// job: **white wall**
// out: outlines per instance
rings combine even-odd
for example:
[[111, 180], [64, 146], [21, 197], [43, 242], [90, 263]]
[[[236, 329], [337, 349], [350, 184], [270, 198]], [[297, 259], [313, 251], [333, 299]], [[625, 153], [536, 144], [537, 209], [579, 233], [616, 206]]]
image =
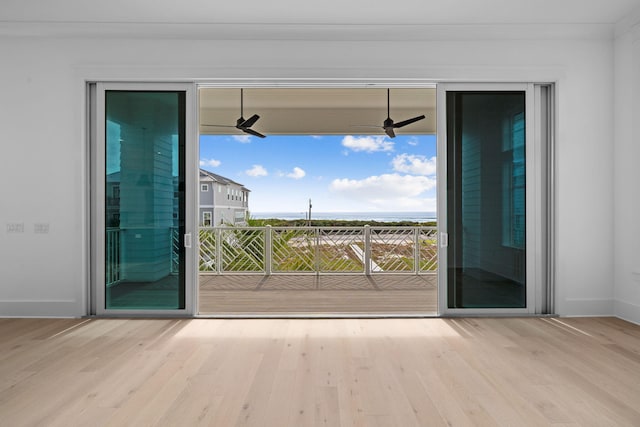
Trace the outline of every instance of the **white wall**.
[[614, 214], [615, 234], [614, 265], [615, 301], [615, 315], [640, 324], [640, 148], [640, 24], [636, 24], [635, 29], [631, 29], [618, 37], [615, 43], [615, 148], [614, 189], [615, 207]]
[[[0, 158], [0, 315], [84, 315], [87, 282], [86, 223], [86, 142], [84, 136], [84, 79], [189, 79], [193, 78], [290, 79], [415, 79], [489, 81], [554, 81], [558, 83], [557, 197], [557, 313], [565, 315], [613, 314], [613, 193], [613, 83], [614, 43], [600, 27], [592, 31], [583, 26], [566, 37], [537, 38], [531, 34], [508, 41], [500, 31], [491, 31], [486, 38], [456, 34], [456, 40], [418, 40], [406, 42], [360, 41], [229, 41], [148, 39], [57, 38], [11, 37], [0, 38], [0, 115], [1, 143], [4, 151]], [[24, 222], [24, 234], [5, 234], [5, 223]], [[34, 223], [49, 223], [49, 234], [34, 234]]]

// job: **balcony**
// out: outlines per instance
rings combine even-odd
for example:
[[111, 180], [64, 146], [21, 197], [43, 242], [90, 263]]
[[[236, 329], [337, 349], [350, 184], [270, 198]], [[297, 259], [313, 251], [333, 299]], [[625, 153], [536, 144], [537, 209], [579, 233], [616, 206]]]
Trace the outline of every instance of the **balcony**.
[[432, 227], [206, 227], [199, 230], [200, 248], [200, 314], [271, 315], [275, 314], [326, 315], [354, 315], [371, 314], [392, 315], [435, 314], [437, 310], [437, 229]]

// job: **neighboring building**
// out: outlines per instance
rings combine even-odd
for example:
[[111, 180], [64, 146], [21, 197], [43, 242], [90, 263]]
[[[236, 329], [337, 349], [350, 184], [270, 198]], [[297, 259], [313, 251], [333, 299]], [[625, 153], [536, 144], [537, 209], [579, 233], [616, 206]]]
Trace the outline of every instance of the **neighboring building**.
[[246, 225], [248, 214], [248, 200], [250, 190], [244, 187], [243, 185], [223, 176], [201, 169], [199, 183], [200, 188], [199, 217], [199, 224], [206, 227], [224, 225]]
[[[198, 225], [207, 227], [221, 225], [246, 225], [248, 214], [248, 199], [250, 190], [238, 183], [230, 179], [200, 168], [199, 189], [200, 193], [199, 214]], [[106, 190], [106, 227], [118, 227], [120, 223], [120, 171], [107, 175]]]

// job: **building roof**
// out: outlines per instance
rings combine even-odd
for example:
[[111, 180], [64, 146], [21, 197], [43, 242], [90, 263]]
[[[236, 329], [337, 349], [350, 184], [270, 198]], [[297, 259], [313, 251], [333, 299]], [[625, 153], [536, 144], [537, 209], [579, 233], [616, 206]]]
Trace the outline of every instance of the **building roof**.
[[252, 190], [247, 189], [244, 185], [232, 180], [228, 178], [214, 173], [201, 168], [200, 169], [200, 180], [205, 179], [225, 185], [234, 184], [243, 188], [241, 189], [249, 192]]

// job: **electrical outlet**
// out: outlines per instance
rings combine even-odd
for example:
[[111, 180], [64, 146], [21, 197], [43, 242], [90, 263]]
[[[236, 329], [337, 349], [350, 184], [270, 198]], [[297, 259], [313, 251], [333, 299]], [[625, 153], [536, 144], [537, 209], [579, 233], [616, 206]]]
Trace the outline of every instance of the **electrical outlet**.
[[24, 223], [7, 223], [6, 226], [6, 230], [7, 234], [11, 234], [24, 233]]
[[35, 223], [34, 226], [34, 233], [39, 234], [48, 234], [49, 232], [49, 223]]

